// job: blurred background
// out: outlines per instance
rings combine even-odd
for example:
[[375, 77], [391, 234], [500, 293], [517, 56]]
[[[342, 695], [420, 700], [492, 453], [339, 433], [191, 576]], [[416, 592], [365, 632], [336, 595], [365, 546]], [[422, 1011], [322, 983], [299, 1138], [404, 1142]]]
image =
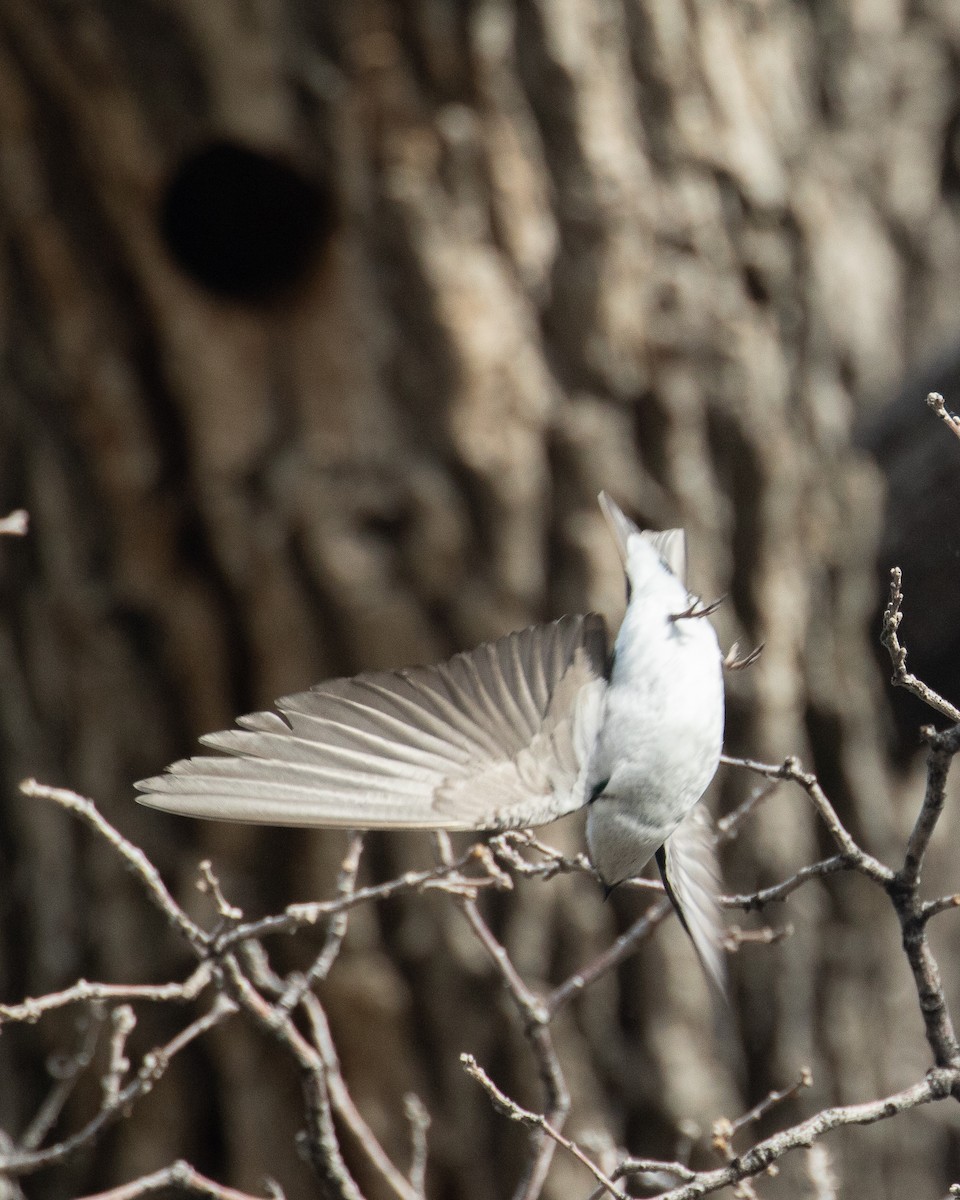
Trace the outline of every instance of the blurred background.
[[[892, 708], [876, 644], [889, 564], [903, 564], [910, 666], [960, 699], [960, 447], [922, 402], [933, 385], [960, 406], [960, 8], [950, 0], [57, 0], [0, 0], [0, 510], [29, 509], [31, 536], [0, 543], [0, 1002], [90, 979], [149, 982], [178, 977], [188, 959], [114, 858], [65, 816], [16, 791], [24, 775], [81, 790], [152, 857], [183, 904], [211, 919], [194, 886], [197, 860], [211, 855], [228, 896], [251, 916], [329, 894], [344, 845], [341, 835], [202, 825], [136, 808], [131, 783], [192, 750], [198, 735], [329, 675], [428, 661], [568, 610], [619, 614], [623, 579], [594, 497], [606, 487], [641, 525], [687, 527], [694, 589], [729, 598], [715, 618], [724, 646], [765, 644], [759, 663], [729, 680], [727, 751], [770, 760], [801, 754], [864, 846], [894, 864], [922, 795], [917, 709]], [[675, 921], [565, 1013], [555, 1032], [573, 1097], [570, 1136], [601, 1130], [635, 1154], [708, 1158], [709, 1127], [812, 1068], [815, 1085], [771, 1117], [770, 1129], [831, 1103], [868, 1100], [919, 1079], [929, 1059], [894, 917], [863, 881], [837, 875], [750, 922], [793, 931], [773, 946], [747, 945], [731, 959], [733, 1010], [718, 1029], [696, 961]], [[527, 1141], [464, 1076], [457, 1055], [470, 1050], [521, 1103], [543, 1103], [528, 1048], [495, 976], [453, 905], [431, 896], [356, 912], [341, 961], [322, 990], [350, 1086], [367, 1119], [401, 1161], [410, 1140], [401, 1097], [414, 1089], [431, 1112], [430, 1196], [485, 1200], [510, 1194]], [[25, 1183], [31, 1197], [72, 1197], [185, 1157], [219, 1179], [254, 1190], [269, 1173], [293, 1198], [317, 1193], [293, 1146], [301, 1105], [295, 1073], [267, 1042], [231, 1023], [179, 1060], [157, 1090], [93, 1152]], [[527, 886], [491, 902], [491, 919], [529, 983], [557, 981], [612, 940], [645, 902], [575, 877]], [[941, 1105], [827, 1142], [847, 1196], [938, 1198], [960, 1172], [960, 1113]], [[800, 793], [777, 791], [724, 852], [726, 889], [745, 892], [779, 880], [825, 850], [824, 835]], [[81, 1036], [70, 1016], [0, 1038], [0, 1126], [16, 1137], [48, 1088], [45, 1061]], [[429, 841], [414, 835], [371, 838], [364, 870], [371, 880], [432, 861]], [[929, 893], [957, 888], [957, 814], [946, 814], [927, 867]], [[950, 996], [958, 997], [960, 926], [948, 915], [934, 929]], [[814, 1194], [799, 1156], [758, 1192], [790, 1199]], [[707, 799], [716, 814], [740, 802], [754, 782], [724, 769]], [[546, 1195], [586, 1195], [583, 1177], [558, 1158]], [[150, 1046], [169, 1018], [145, 1013], [132, 1044]], [[576, 820], [549, 833], [564, 851], [583, 848]], [[318, 943], [279, 946], [292, 966]], [[80, 1091], [61, 1129], [90, 1102]]]

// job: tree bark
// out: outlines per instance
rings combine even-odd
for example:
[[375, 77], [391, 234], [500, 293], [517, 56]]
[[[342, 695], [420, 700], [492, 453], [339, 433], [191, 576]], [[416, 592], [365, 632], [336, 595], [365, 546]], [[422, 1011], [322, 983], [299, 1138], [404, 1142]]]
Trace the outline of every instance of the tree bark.
[[[31, 511], [31, 537], [0, 544], [0, 770], [0, 1000], [48, 990], [77, 978], [163, 979], [182, 959], [116, 862], [56, 814], [16, 795], [25, 774], [87, 793], [152, 857], [186, 905], [210, 913], [192, 892], [198, 858], [213, 857], [227, 895], [251, 914], [330, 893], [344, 845], [340, 835], [195, 825], [136, 808], [130, 784], [191, 751], [198, 735], [332, 674], [427, 661], [568, 610], [619, 612], [622, 582], [594, 497], [606, 487], [642, 525], [687, 527], [695, 590], [730, 597], [716, 618], [724, 644], [765, 645], [757, 665], [729, 679], [727, 751], [772, 761], [801, 754], [865, 847], [891, 861], [920, 801], [917, 782], [889, 768], [882, 683], [872, 663], [882, 485], [850, 441], [855, 419], [895, 391], [904, 372], [954, 333], [960, 230], [951, 184], [958, 25], [946, 0], [910, 16], [897, 5], [734, 5], [569, 0], [197, 2], [193, 0], [0, 0], [0, 499]], [[837, 875], [766, 916], [792, 936], [733, 957], [735, 1010], [718, 1033], [694, 956], [673, 923], [577, 1002], [557, 1037], [573, 1095], [572, 1135], [603, 1127], [634, 1154], [675, 1156], [691, 1121], [702, 1133], [812, 1067], [815, 1086], [771, 1121], [882, 1094], [923, 1074], [926, 1050], [893, 925], [860, 880]], [[525, 1039], [458, 913], [428, 896], [355, 914], [343, 956], [322, 992], [353, 1095], [387, 1148], [402, 1163], [408, 1142], [402, 1095], [415, 1090], [431, 1110], [431, 1192], [479, 1200], [509, 1194], [527, 1143], [462, 1072], [457, 1055], [469, 1049], [522, 1105], [542, 1106]], [[294, 1197], [314, 1186], [296, 1153], [297, 1081], [265, 1044], [226, 1025], [67, 1181], [63, 1195], [108, 1184], [182, 1157], [237, 1186], [254, 1189], [267, 1171]], [[528, 980], [556, 981], [628, 923], [643, 902], [632, 892], [603, 905], [598, 889], [577, 877], [496, 899], [491, 919]], [[861, 1196], [942, 1195], [956, 1157], [957, 1116], [942, 1110], [832, 1139], [837, 1172]], [[799, 797], [783, 792], [761, 807], [724, 859], [730, 892], [772, 884], [819, 855], [821, 831]], [[0, 1041], [0, 1127], [20, 1130], [42, 1090], [40, 1033]], [[432, 861], [426, 838], [371, 838], [369, 870], [382, 876]], [[714, 812], [732, 809], [752, 784], [726, 771], [711, 794]], [[777, 1196], [808, 1196], [801, 1159], [784, 1167]], [[558, 1158], [545, 1193], [558, 1198], [583, 1185]], [[942, 917], [944, 962], [957, 962], [957, 929]], [[930, 874], [955, 889], [951, 855], [943, 849]], [[554, 832], [563, 849], [583, 846], [576, 822]]]

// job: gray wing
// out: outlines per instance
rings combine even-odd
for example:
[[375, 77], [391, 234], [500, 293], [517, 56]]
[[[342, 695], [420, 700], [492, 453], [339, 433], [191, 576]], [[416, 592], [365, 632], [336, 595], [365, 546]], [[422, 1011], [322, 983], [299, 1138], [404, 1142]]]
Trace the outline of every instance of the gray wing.
[[650, 543], [673, 574], [686, 586], [687, 562], [685, 533], [683, 529], [671, 529], [658, 532], [640, 529], [633, 521], [628, 518], [606, 492], [601, 492], [598, 497], [601, 509], [616, 543], [622, 562], [626, 565], [628, 541], [631, 536], [637, 535]]
[[366, 828], [500, 829], [544, 823], [585, 804], [587, 761], [600, 724], [608, 637], [602, 617], [589, 613], [530, 628], [456, 656], [440, 665], [336, 679], [277, 701], [275, 709], [238, 718], [239, 728], [202, 737], [202, 744], [227, 756], [197, 756], [171, 765], [164, 774], [136, 783], [142, 804], [197, 817], [283, 825]]
[[665, 843], [665, 861], [657, 857], [668, 893], [708, 975], [721, 993], [726, 994], [726, 976], [722, 942], [722, 924], [717, 897], [720, 891], [720, 878], [715, 847], [715, 838], [708, 812], [699, 803], [684, 819]]

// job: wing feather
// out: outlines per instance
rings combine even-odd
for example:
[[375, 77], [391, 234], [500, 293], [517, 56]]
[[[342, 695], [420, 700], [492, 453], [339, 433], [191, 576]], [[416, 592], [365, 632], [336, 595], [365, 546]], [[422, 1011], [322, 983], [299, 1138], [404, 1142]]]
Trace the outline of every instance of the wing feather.
[[709, 816], [703, 805], [698, 804], [682, 821], [667, 840], [664, 847], [665, 859], [661, 866], [665, 885], [708, 975], [721, 994], [726, 992], [726, 974], [722, 941], [723, 925], [717, 897], [720, 891], [720, 874], [717, 860], [714, 835]]
[[440, 665], [338, 679], [277, 701], [276, 711], [248, 714], [233, 729], [205, 736], [201, 743], [227, 757], [201, 755], [173, 764], [164, 774], [138, 783], [142, 803], [194, 816], [277, 824], [393, 828], [507, 828], [548, 821], [585, 803], [586, 762], [599, 727], [608, 639], [602, 618], [590, 613], [531, 628], [461, 654]]

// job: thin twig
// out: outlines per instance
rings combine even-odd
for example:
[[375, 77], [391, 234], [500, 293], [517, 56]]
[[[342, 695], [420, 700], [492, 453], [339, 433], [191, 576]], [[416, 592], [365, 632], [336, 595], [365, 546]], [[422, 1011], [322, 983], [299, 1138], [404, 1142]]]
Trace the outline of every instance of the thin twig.
[[0, 1154], [0, 1175], [19, 1177], [62, 1162], [93, 1144], [108, 1128], [127, 1115], [131, 1105], [151, 1090], [165, 1072], [171, 1060], [191, 1042], [236, 1012], [236, 1005], [226, 997], [220, 996], [210, 1010], [194, 1021], [163, 1046], [143, 1056], [136, 1077], [117, 1094], [114, 1102], [104, 1107], [76, 1133], [45, 1149], [28, 1151], [15, 1150]]
[[228, 902], [223, 892], [218, 878], [209, 859], [204, 859], [198, 865], [199, 878], [196, 885], [198, 891], [202, 894], [209, 895], [213, 899], [217, 913], [222, 920], [234, 924], [242, 920], [243, 916], [242, 910]]
[[960, 893], [955, 893], [927, 901], [921, 905], [920, 915], [924, 922], [941, 913], [955, 910], [960, 907]]
[[[489, 847], [496, 857], [503, 860], [515, 873], [525, 878], [537, 878], [547, 881], [560, 874], [582, 873], [597, 879], [596, 871], [586, 855], [582, 853], [572, 857], [565, 856], [551, 846], [541, 841], [529, 830], [513, 830], [497, 835], [490, 840]], [[542, 856], [541, 861], [530, 861], [519, 852], [527, 848]]]
[[107, 1068], [101, 1082], [105, 1104], [108, 1106], [114, 1103], [119, 1095], [123, 1079], [131, 1067], [126, 1052], [128, 1038], [136, 1026], [136, 1015], [130, 1004], [120, 1004], [111, 1013], [111, 1023], [113, 1027], [109, 1041], [109, 1059]]
[[953, 759], [960, 750], [960, 725], [939, 734], [930, 727], [922, 729], [922, 734], [929, 747], [927, 766], [927, 783], [923, 801], [914, 826], [909, 836], [903, 866], [898, 875], [898, 882], [904, 886], [914, 888], [919, 884], [923, 861], [931, 838], [945, 806], [947, 778]]
[[[714, 822], [719, 841], [733, 841], [738, 835], [739, 829], [752, 814], [755, 809], [775, 792], [781, 780], [777, 779], [770, 779], [753, 789], [746, 799], [736, 809]], [[720, 760], [726, 763], [739, 764], [740, 760], [732, 759], [725, 756]]]
[[890, 590], [888, 602], [884, 612], [880, 640], [890, 657], [893, 669], [891, 681], [893, 685], [907, 690], [929, 706], [955, 723], [960, 722], [960, 710], [906, 669], [907, 652], [899, 639], [898, 631], [903, 617], [902, 610], [903, 597], [902, 584], [902, 573], [900, 567], [892, 567], [890, 574]]
[[[303, 928], [307, 928], [366, 903], [388, 899], [400, 894], [439, 890], [450, 894], [472, 896], [485, 887], [503, 888], [504, 880], [491, 870], [492, 857], [482, 844], [472, 846], [456, 861], [423, 871], [411, 871], [385, 883], [358, 889], [335, 899], [290, 905], [281, 913], [238, 925], [220, 934], [214, 941], [213, 948], [219, 955], [245, 941], [280, 934], [291, 934]], [[472, 876], [462, 874], [467, 867], [478, 865], [482, 868], [483, 874]]]
[[932, 1069], [923, 1080], [902, 1091], [871, 1102], [824, 1109], [810, 1118], [759, 1142], [723, 1167], [698, 1173], [695, 1179], [659, 1195], [655, 1200], [694, 1200], [760, 1174], [793, 1149], [810, 1146], [827, 1132], [846, 1126], [872, 1124], [929, 1103], [946, 1099], [960, 1083], [960, 1072], [949, 1069]]
[[960, 419], [946, 408], [943, 396], [936, 392], [930, 392], [926, 397], [926, 403], [940, 418], [954, 435], [960, 438]]
[[718, 901], [724, 908], [737, 908], [746, 912], [762, 910], [767, 904], [783, 901], [801, 886], [810, 880], [850, 869], [850, 865], [845, 855], [837, 855], [800, 869], [793, 875], [779, 883], [753, 893], [721, 896]]
[[731, 953], [737, 953], [743, 945], [762, 945], [767, 946], [776, 944], [791, 936], [794, 930], [792, 925], [788, 924], [778, 930], [768, 926], [745, 930], [736, 925], [729, 926], [724, 929], [721, 938], [724, 949]]
[[15, 1149], [21, 1152], [37, 1150], [59, 1119], [63, 1110], [93, 1058], [99, 1042], [105, 1015], [102, 1006], [90, 1006], [81, 1021], [81, 1046], [73, 1053], [64, 1057], [54, 1065], [47, 1068], [54, 1077], [54, 1084], [21, 1137]]
[[[333, 1200], [364, 1200], [362, 1193], [343, 1158], [334, 1121], [324, 1063], [318, 1051], [297, 1028], [290, 1014], [265, 999], [246, 976], [234, 955], [228, 954], [222, 960], [223, 978], [235, 1003], [250, 1017], [259, 1028], [274, 1038], [291, 1056], [300, 1071], [307, 1123], [303, 1146], [317, 1176]], [[304, 998], [305, 1002], [311, 999], [309, 992]]]
[[[414, 1151], [411, 1175], [409, 1179], [395, 1166], [355, 1104], [343, 1077], [334, 1041], [325, 1012], [316, 996], [307, 992], [302, 1003], [310, 1024], [312, 1038], [322, 1061], [332, 1109], [351, 1133], [367, 1158], [400, 1200], [422, 1200], [422, 1187], [417, 1183], [418, 1162], [422, 1162], [425, 1170], [426, 1149], [425, 1140], [421, 1151], [417, 1145], [417, 1132], [414, 1126]], [[423, 1129], [424, 1136], [429, 1123], [428, 1119]], [[410, 1120], [410, 1107], [405, 1106]]]
[[[927, 923], [932, 912], [918, 894], [924, 858], [944, 807], [948, 772], [953, 759], [960, 749], [960, 711], [906, 670], [906, 649], [899, 641], [898, 630], [902, 617], [903, 596], [900, 569], [895, 567], [891, 572], [890, 596], [884, 615], [881, 641], [888, 651], [894, 668], [893, 683], [906, 689], [955, 722], [951, 729], [939, 733], [927, 726], [921, 732], [928, 745], [927, 782], [921, 807], [909, 837], [902, 867], [887, 883], [886, 888], [901, 926], [903, 947], [913, 974], [928, 1042], [938, 1066], [960, 1067], [960, 1049], [942, 984], [941, 975], [927, 938]], [[954, 430], [956, 418], [945, 415], [942, 399], [933, 392], [927, 401], [940, 400], [939, 412]]]
[[[180, 1160], [167, 1167], [120, 1186], [85, 1196], [80, 1200], [136, 1200], [173, 1191], [191, 1197], [208, 1198], [212, 1200], [262, 1200], [251, 1194], [221, 1185], [199, 1173], [187, 1162]], [[277, 1184], [267, 1184], [267, 1200], [282, 1200], [283, 1194]]]
[[20, 789], [25, 796], [49, 800], [77, 816], [117, 851], [130, 871], [140, 880], [148, 896], [166, 917], [170, 923], [200, 955], [206, 956], [208, 940], [203, 930], [193, 922], [176, 902], [165, 886], [156, 868], [141, 850], [126, 839], [97, 809], [93, 802], [67, 789], [51, 787], [32, 779], [21, 782]]
[[886, 889], [893, 880], [893, 871], [859, 846], [844, 826], [814, 774], [805, 772], [796, 757], [789, 757], [780, 765], [767, 764], [753, 760], [724, 756], [722, 761], [765, 776], [770, 779], [787, 780], [797, 783], [807, 794], [827, 828], [839, 850], [849, 866], [867, 876]]
[[648, 907], [640, 917], [604, 951], [599, 954], [587, 965], [569, 977], [545, 997], [542, 1002], [548, 1017], [552, 1018], [559, 1010], [603, 975], [612, 970], [633, 953], [637, 945], [649, 937], [658, 926], [674, 912], [673, 906], [665, 896]]
[[[457, 900], [474, 934], [493, 962], [523, 1021], [524, 1032], [534, 1054], [540, 1078], [545, 1090], [545, 1118], [555, 1130], [562, 1127], [570, 1108], [570, 1096], [548, 1024], [551, 1015], [540, 997], [527, 987], [506, 951], [482, 916], [474, 898], [460, 895]], [[527, 1170], [516, 1191], [516, 1200], [532, 1200], [540, 1195], [552, 1160], [554, 1142], [539, 1128], [533, 1140], [532, 1153]], [[436, 833], [435, 838], [440, 861], [448, 864], [453, 857], [449, 836], [443, 833]]]
[[124, 1002], [140, 1001], [181, 1003], [195, 999], [210, 982], [212, 968], [207, 962], [199, 966], [185, 982], [154, 985], [111, 984], [81, 980], [66, 989], [39, 997], [28, 998], [15, 1005], [0, 1005], [0, 1024], [17, 1022], [34, 1023], [46, 1012], [75, 1004], [114, 1000]]
[[[771, 1090], [766, 1097], [748, 1111], [732, 1121], [724, 1119], [714, 1127], [714, 1138], [721, 1136], [728, 1140], [745, 1127], [760, 1120], [776, 1106], [796, 1096], [801, 1091], [812, 1086], [813, 1082], [812, 1072], [805, 1066], [794, 1083], [785, 1088]], [[721, 1133], [716, 1129], [719, 1125]]]
[[544, 1115], [525, 1109], [509, 1098], [498, 1088], [470, 1054], [461, 1054], [460, 1059], [467, 1073], [483, 1087], [497, 1110], [507, 1117], [541, 1133], [568, 1152], [587, 1168], [605, 1190], [617, 1200], [628, 1200], [627, 1195], [576, 1145], [551, 1124]]
[[[295, 980], [278, 1002], [289, 1013], [297, 1007], [303, 995], [317, 983], [326, 979], [338, 955], [347, 932], [350, 910], [344, 909], [332, 915], [321, 951], [308, 970]], [[348, 847], [341, 864], [336, 887], [337, 898], [347, 900], [355, 894], [357, 877], [363, 845], [363, 833], [351, 831], [348, 841]]]

